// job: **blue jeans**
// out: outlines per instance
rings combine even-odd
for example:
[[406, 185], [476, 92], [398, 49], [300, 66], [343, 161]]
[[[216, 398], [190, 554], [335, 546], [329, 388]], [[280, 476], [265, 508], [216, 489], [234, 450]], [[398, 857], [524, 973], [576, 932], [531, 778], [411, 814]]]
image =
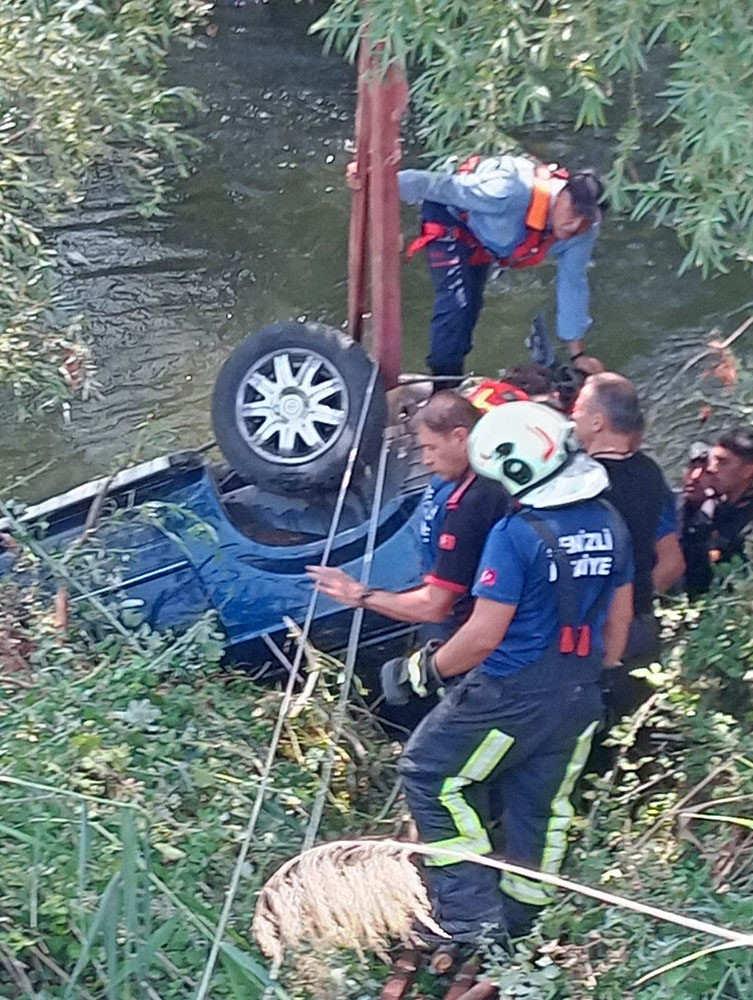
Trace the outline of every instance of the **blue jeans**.
[[[459, 240], [450, 233], [432, 241], [426, 248], [427, 261], [435, 295], [430, 328], [430, 352], [426, 359], [430, 372], [435, 375], [463, 375], [465, 357], [472, 348], [472, 333], [478, 320], [483, 303], [483, 293], [489, 270], [489, 264], [474, 265], [469, 263], [475, 248]], [[441, 204], [425, 200], [422, 207], [422, 220], [443, 224], [450, 230], [456, 230], [464, 225]]]

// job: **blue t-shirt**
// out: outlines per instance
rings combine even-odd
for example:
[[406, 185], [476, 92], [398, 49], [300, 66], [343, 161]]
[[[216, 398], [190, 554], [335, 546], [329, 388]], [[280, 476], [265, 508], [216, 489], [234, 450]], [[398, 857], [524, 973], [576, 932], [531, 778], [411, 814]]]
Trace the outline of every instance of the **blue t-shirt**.
[[659, 516], [656, 532], [656, 540], [658, 541], [670, 534], [678, 532], [678, 522], [677, 503], [674, 495], [668, 488]]
[[[555, 639], [559, 628], [556, 581], [557, 569], [545, 543], [523, 516], [515, 513], [498, 522], [490, 532], [479, 566], [479, 572], [473, 590], [474, 596], [517, 606], [515, 614], [499, 647], [482, 662], [481, 670], [494, 676], [510, 675], [538, 660]], [[616, 512], [596, 499], [562, 507], [537, 511], [568, 555], [574, 573], [573, 584], [577, 587], [581, 623], [606, 587], [612, 594], [616, 588], [633, 580], [633, 565], [630, 539], [623, 521]], [[592, 647], [595, 652], [603, 652], [603, 628], [609, 601], [604, 599], [598, 619], [592, 622]]]
[[428, 574], [434, 567], [439, 550], [439, 541], [445, 516], [445, 504], [458, 484], [454, 481], [446, 480], [434, 474], [425, 489], [421, 502], [421, 513], [419, 527], [419, 536], [421, 540], [422, 566], [422, 574]]

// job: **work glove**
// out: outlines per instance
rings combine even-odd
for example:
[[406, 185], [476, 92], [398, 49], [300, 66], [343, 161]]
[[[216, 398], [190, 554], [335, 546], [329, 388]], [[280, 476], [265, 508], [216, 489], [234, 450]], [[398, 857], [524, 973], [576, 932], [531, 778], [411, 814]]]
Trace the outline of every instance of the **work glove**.
[[381, 669], [381, 680], [383, 693], [386, 701], [392, 705], [404, 705], [413, 697], [426, 697], [435, 693], [442, 687], [444, 682], [435, 665], [434, 654], [442, 644], [440, 640], [434, 639], [410, 656], [396, 658], [386, 662]]

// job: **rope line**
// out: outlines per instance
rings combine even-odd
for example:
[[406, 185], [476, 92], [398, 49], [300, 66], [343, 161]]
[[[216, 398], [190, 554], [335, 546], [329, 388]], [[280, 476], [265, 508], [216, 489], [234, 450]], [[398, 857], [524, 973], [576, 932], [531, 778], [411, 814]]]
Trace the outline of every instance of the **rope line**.
[[[326, 797], [331, 780], [335, 754], [341, 738], [346, 716], [347, 704], [355, 668], [356, 655], [364, 616], [364, 608], [359, 606], [355, 610], [351, 623], [342, 682], [338, 702], [333, 715], [333, 728], [316, 795], [311, 810], [303, 844], [304, 851], [313, 846], [321, 821]], [[389, 453], [390, 444], [385, 434], [380, 454], [366, 545], [361, 569], [360, 584], [368, 586], [372, 566], [386, 473], [387, 458]]]
[[459, 861], [467, 861], [497, 870], [547, 884], [561, 890], [586, 896], [606, 904], [628, 910], [730, 942], [738, 946], [753, 948], [753, 933], [746, 933], [680, 914], [617, 894], [603, 891], [562, 877], [471, 852], [419, 843], [408, 843], [388, 839], [379, 841], [369, 840], [337, 841], [319, 845], [291, 859], [278, 869], [273, 878], [277, 880], [298, 863], [304, 854], [323, 853], [335, 847], [344, 850], [352, 848], [384, 848], [398, 853], [428, 856], [444, 856], [451, 855]]
[[[318, 599], [318, 592], [315, 588], [311, 596], [296, 650], [295, 658], [288, 679], [244, 838], [241, 844], [223, 906], [215, 931], [209, 954], [196, 995], [195, 1000], [205, 1000], [208, 994], [212, 976], [240, 882], [245, 862], [269, 785], [272, 769], [281, 737], [283, 726], [289, 709]], [[372, 367], [352, 444], [349, 453], [323, 552], [320, 565], [325, 566], [329, 559], [342, 512], [346, 495], [351, 482], [378, 374], [376, 364]]]

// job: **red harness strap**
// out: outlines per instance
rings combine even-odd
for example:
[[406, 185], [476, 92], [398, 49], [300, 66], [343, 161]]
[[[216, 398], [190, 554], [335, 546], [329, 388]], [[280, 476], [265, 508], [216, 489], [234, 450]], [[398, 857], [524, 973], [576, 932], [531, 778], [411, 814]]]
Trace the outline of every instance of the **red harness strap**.
[[456, 172], [459, 173], [474, 173], [478, 167], [483, 158], [480, 154], [474, 154], [470, 156], [458, 166]]
[[423, 249], [431, 243], [451, 233], [446, 226], [438, 222], [424, 221], [422, 225], [421, 234], [410, 243], [405, 254], [409, 260], [414, 254]]
[[[565, 179], [570, 175], [566, 169], [553, 166], [537, 165], [535, 173], [535, 181], [525, 219], [526, 235], [508, 257], [496, 260], [501, 267], [515, 269], [540, 265], [556, 239], [552, 234], [546, 232], [551, 200], [550, 182], [552, 178]], [[407, 255], [409, 259], [417, 252], [436, 240], [448, 236], [474, 249], [468, 261], [469, 265], [481, 265], [493, 263], [496, 258], [480, 242], [466, 226], [448, 227], [441, 223], [425, 221], [422, 226], [421, 234], [407, 247]], [[457, 168], [457, 173], [474, 173], [483, 158], [479, 154], [470, 157]], [[467, 213], [461, 213], [461, 221], [467, 220]]]
[[528, 230], [526, 238], [515, 248], [510, 256], [499, 259], [499, 265], [505, 268], [517, 269], [540, 265], [556, 239], [552, 234], [546, 235], [539, 231]]
[[408, 259], [434, 241], [445, 237], [449, 237], [465, 245], [473, 248], [473, 252], [468, 259], [468, 263], [473, 266], [493, 263], [495, 258], [473, 235], [465, 226], [448, 227], [441, 223], [430, 221], [424, 221], [422, 225], [421, 234], [409, 244], [406, 253]]

